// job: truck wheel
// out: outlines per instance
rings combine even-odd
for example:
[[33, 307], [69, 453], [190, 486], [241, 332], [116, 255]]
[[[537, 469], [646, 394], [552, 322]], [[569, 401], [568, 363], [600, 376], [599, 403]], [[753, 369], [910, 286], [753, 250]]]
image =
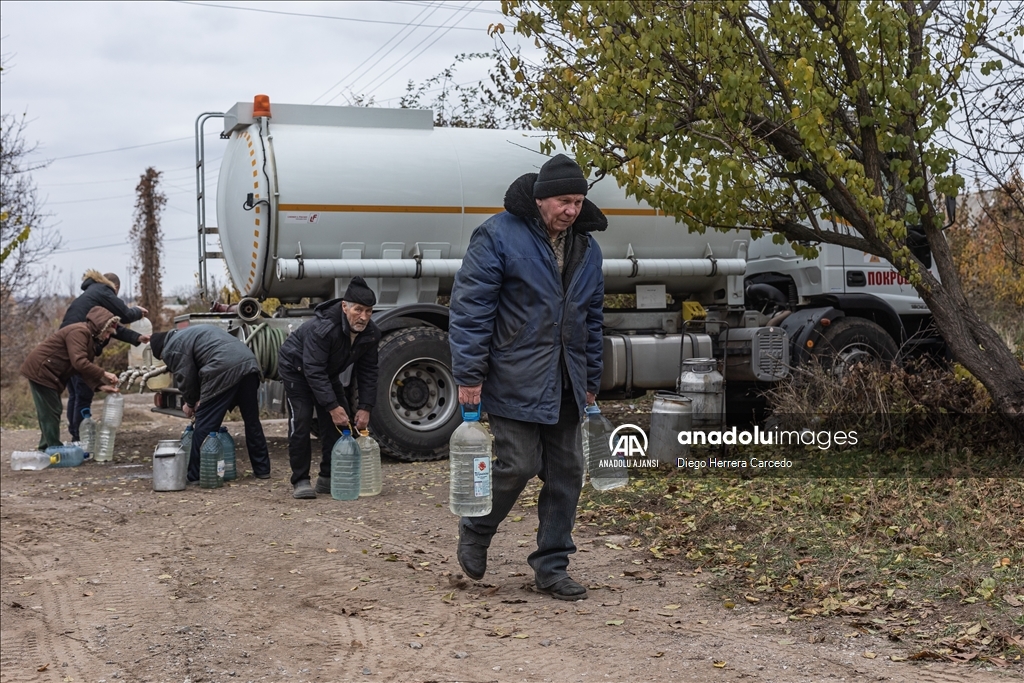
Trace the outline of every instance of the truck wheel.
[[846, 317], [833, 322], [824, 332], [823, 339], [819, 344], [815, 354], [835, 376], [840, 377], [850, 368], [859, 363], [866, 364], [880, 363], [889, 365], [897, 359], [898, 349], [894, 341], [882, 327], [870, 320]]
[[447, 333], [441, 329], [426, 326], [403, 329], [389, 334], [382, 339], [378, 352], [379, 382], [375, 409], [371, 413], [371, 428], [384, 453], [403, 462], [438, 460], [447, 457], [450, 436], [460, 422], [458, 410], [458, 390], [451, 372], [451, 356]]

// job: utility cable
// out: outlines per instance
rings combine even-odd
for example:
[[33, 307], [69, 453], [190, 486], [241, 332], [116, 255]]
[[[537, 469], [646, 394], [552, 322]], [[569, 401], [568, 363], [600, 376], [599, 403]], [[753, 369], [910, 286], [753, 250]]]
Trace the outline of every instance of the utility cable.
[[[368, 71], [371, 69], [392, 51], [408, 38], [418, 28], [422, 25], [422, 21], [411, 28], [407, 26], [400, 29], [382, 45], [369, 55], [358, 65], [342, 78], [314, 100], [310, 104], [315, 104], [337, 87], [350, 78], [370, 60], [394, 40], [404, 33], [409, 29], [409, 33], [405, 36], [366, 70]], [[417, 21], [430, 6], [429, 5], [423, 8], [413, 19], [413, 23]], [[425, 20], [435, 12], [440, 5], [438, 3], [423, 19]]]
[[[213, 3], [195, 2], [184, 0], [169, 0], [176, 3], [201, 7], [206, 7], [280, 15], [322, 19], [403, 26], [409, 26], [410, 22], [404, 22], [325, 15], [279, 11], [255, 8], [223, 5]], [[460, 27], [461, 30], [481, 30], [477, 28]], [[423, 28], [444, 28], [444, 26], [427, 26]]]
[[[419, 52], [399, 66], [399, 62], [411, 53], [418, 47], [428, 40], [437, 30], [433, 31], [388, 68], [372, 81], [362, 87], [365, 89], [377, 83], [376, 87], [366, 92], [365, 95], [369, 96], [390, 80], [437, 42], [466, 18], [470, 15], [466, 13], [453, 24], [447, 27]], [[379, 80], [392, 69], [393, 73], [382, 80]], [[469, 3], [466, 3], [459, 11], [465, 10]], [[482, 0], [476, 4], [478, 5], [482, 4]]]

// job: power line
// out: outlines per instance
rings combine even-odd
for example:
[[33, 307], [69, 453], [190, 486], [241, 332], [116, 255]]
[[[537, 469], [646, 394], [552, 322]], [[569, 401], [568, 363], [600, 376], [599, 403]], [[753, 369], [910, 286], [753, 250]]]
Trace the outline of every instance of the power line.
[[[114, 247], [120, 247], [129, 246], [126, 242], [122, 241], [120, 242], [88, 247], [84, 247], [71, 249], [65, 249], [57, 250], [51, 253], [57, 254], [62, 253], [71, 253]], [[184, 237], [180, 238], [163, 239], [162, 242], [175, 242], [194, 239], [193, 237]]]
[[[345, 76], [314, 100], [311, 104], [315, 104], [332, 90], [340, 85], [347, 80], [390, 43], [407, 30], [410, 27], [406, 26], [401, 28], [387, 41], [365, 59]], [[368, 68], [367, 71], [371, 69], [385, 57], [409, 37], [422, 24], [417, 24], [412, 30]], [[427, 9], [425, 6], [417, 15], [412, 18], [414, 23]], [[433, 14], [438, 9], [439, 5], [433, 7], [424, 20]]]
[[59, 157], [49, 160], [52, 162], [62, 160], [110, 153], [130, 150], [148, 147], [194, 139], [192, 135], [187, 137], [179, 138], [131, 146], [84, 153]]
[[[408, 1], [396, 0], [389, 0], [389, 4], [416, 6], [429, 6], [433, 3], [427, 1], [425, 2]], [[505, 16], [499, 10], [483, 9], [474, 8], [468, 11], [474, 13], [484, 13]]]
[[[459, 23], [469, 16], [467, 13], [444, 31], [415, 55], [408, 60], [403, 64], [392, 74], [379, 83], [377, 85], [374, 89], [368, 91], [365, 95], [369, 96], [390, 80], [404, 68], [414, 61], [428, 49], [432, 46], [451, 30], [457, 27], [458, 22]], [[380, 78], [374, 80], [376, 81], [371, 81], [371, 83], [366, 85], [367, 88]], [[482, 0], [476, 4], [476, 8], [482, 3]], [[469, 3], [465, 4], [462, 9], [465, 9]], [[414, 46], [410, 52], [416, 49]], [[416, 47], [420, 46], [418, 43]], [[383, 72], [387, 74], [387, 71]], [[422, 44], [422, 40], [420, 44]]]
[[[211, 3], [193, 2], [186, 0], [169, 0], [176, 3], [197, 6], [280, 15], [356, 22], [405, 26], [412, 25], [408, 22], [403, 22], [346, 17], [292, 12], [223, 5]], [[460, 27], [460, 30], [471, 30], [478, 31], [482, 29], [475, 27]], [[443, 26], [423, 25], [422, 28], [446, 28]]]

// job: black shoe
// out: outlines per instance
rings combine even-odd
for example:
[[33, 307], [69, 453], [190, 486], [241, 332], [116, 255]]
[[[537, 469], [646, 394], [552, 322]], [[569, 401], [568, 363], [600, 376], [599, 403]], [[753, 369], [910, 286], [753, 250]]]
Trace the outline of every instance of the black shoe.
[[254, 474], [255, 478], [263, 480], [270, 479], [271, 475], [268, 471], [267, 473], [259, 474]]
[[315, 499], [317, 496], [308, 479], [304, 479], [295, 484], [293, 490], [293, 498], [298, 499]]
[[315, 487], [315, 493], [322, 494], [330, 495], [331, 493], [330, 477], [318, 476]]
[[556, 599], [571, 601], [587, 599], [587, 591], [585, 587], [567, 576], [546, 587], [536, 584], [537, 591], [551, 596]]
[[486, 572], [487, 558], [487, 547], [471, 541], [465, 538], [460, 524], [460, 534], [457, 552], [457, 558], [461, 568], [470, 579], [477, 580], [481, 580]]

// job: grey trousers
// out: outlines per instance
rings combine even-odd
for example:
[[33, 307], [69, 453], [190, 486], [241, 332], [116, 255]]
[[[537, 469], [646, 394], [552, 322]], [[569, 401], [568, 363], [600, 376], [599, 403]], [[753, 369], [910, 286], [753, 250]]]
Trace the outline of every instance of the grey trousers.
[[551, 425], [536, 424], [493, 415], [489, 417], [496, 458], [492, 471], [492, 512], [484, 517], [463, 517], [460, 522], [465, 539], [486, 547], [500, 524], [508, 514], [528, 482], [536, 475], [543, 481], [538, 503], [539, 526], [537, 536], [537, 549], [527, 559], [535, 573], [537, 585], [547, 588], [568, 575], [569, 555], [577, 551], [571, 536], [582, 485], [583, 466], [580, 419], [575, 401], [561, 404], [558, 423]]

